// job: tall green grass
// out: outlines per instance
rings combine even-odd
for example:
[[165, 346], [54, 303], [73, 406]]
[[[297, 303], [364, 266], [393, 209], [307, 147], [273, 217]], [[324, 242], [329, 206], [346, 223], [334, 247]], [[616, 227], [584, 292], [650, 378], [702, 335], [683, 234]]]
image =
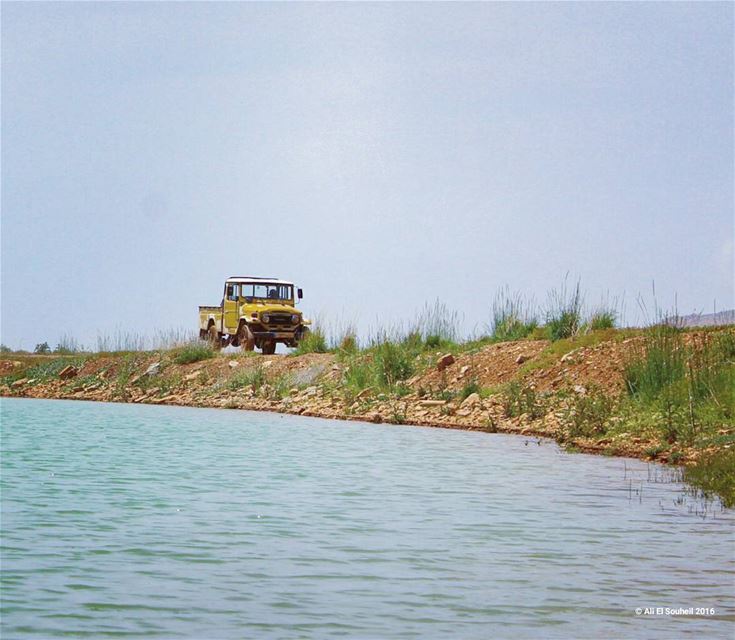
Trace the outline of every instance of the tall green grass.
[[594, 310], [589, 319], [588, 324], [589, 329], [593, 331], [609, 330], [615, 328], [617, 321], [617, 314], [614, 310], [605, 308], [599, 308]]
[[295, 355], [303, 355], [309, 353], [326, 353], [329, 349], [325, 335], [320, 326], [315, 326], [302, 338], [294, 352]]
[[[433, 362], [435, 356], [431, 354], [437, 348], [432, 334], [424, 338], [419, 332], [413, 331], [402, 336], [387, 332], [381, 336], [374, 335], [369, 346], [362, 350], [354, 351], [339, 351], [338, 355], [345, 365], [343, 380], [348, 395], [354, 395], [367, 388], [398, 393], [405, 387], [404, 383], [427, 363]], [[445, 348], [449, 342], [441, 341], [440, 345]]]
[[510, 290], [507, 286], [497, 292], [493, 301], [490, 333], [492, 340], [499, 342], [521, 340], [531, 334], [538, 327], [538, 317], [533, 299], [525, 297], [522, 293]]
[[75, 338], [67, 334], [63, 334], [60, 338], [54, 350], [54, 353], [62, 355], [68, 355], [82, 352], [84, 349]]
[[567, 277], [565, 277], [560, 287], [553, 289], [548, 295], [546, 313], [546, 325], [548, 336], [552, 341], [573, 337], [579, 334], [583, 324], [584, 297], [578, 280], [574, 286], [569, 286]]
[[735, 331], [729, 329], [689, 336], [680, 330], [665, 323], [660, 323], [648, 329], [640, 347], [624, 365], [624, 378], [630, 397], [640, 405], [659, 413], [659, 422], [665, 424], [667, 438], [672, 441], [684, 434], [690, 441], [716, 427], [732, 426], [735, 419]]
[[624, 376], [630, 400], [629, 410], [639, 423], [644, 422], [657, 429], [663, 442], [672, 447], [680, 443], [710, 452], [700, 458], [686, 472], [688, 480], [705, 491], [714, 491], [735, 505], [735, 465], [728, 466], [725, 462], [733, 458], [726, 447], [735, 445], [735, 338], [735, 330], [729, 329], [688, 335], [665, 321], [652, 326], [646, 331], [641, 348], [625, 363]]
[[735, 482], [733, 478], [735, 467], [735, 448], [706, 453], [696, 464], [684, 468], [683, 477], [685, 481], [701, 490], [706, 497], [719, 496], [725, 507], [735, 507]]
[[608, 330], [616, 327], [623, 314], [623, 306], [619, 298], [610, 298], [609, 293], [601, 297], [600, 301], [592, 310], [587, 321], [586, 325], [589, 330], [594, 331]]
[[228, 388], [232, 390], [237, 390], [246, 387], [250, 387], [257, 392], [267, 381], [267, 375], [264, 368], [259, 365], [254, 368], [237, 371], [234, 375], [231, 376], [228, 382]]
[[665, 323], [660, 323], [649, 328], [645, 334], [643, 344], [625, 363], [624, 376], [626, 387], [631, 396], [647, 402], [655, 401], [663, 394], [673, 389], [674, 384], [684, 379], [687, 369], [687, 360], [688, 354], [685, 348], [680, 330]]
[[460, 315], [456, 310], [452, 309], [438, 299], [431, 304], [426, 303], [418, 315], [409, 333], [419, 335], [424, 342], [432, 348], [436, 348], [449, 344], [456, 344], [460, 339], [460, 326], [461, 320]]
[[193, 363], [214, 357], [216, 353], [209, 342], [196, 341], [173, 349], [170, 354], [173, 362], [181, 365]]

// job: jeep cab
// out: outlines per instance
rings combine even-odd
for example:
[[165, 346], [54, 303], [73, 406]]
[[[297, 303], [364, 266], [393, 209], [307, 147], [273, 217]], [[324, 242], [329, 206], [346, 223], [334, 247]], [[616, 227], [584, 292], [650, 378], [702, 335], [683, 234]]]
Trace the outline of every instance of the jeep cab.
[[208, 340], [218, 349], [229, 345], [240, 346], [243, 350], [252, 351], [256, 346], [265, 354], [274, 354], [278, 342], [290, 347], [296, 347], [301, 339], [307, 334], [310, 321], [304, 319], [301, 312], [296, 309], [296, 300], [302, 299], [302, 289], [296, 289], [293, 283], [279, 279], [248, 276], [229, 277], [224, 284], [223, 298], [220, 306], [199, 306], [199, 337]]

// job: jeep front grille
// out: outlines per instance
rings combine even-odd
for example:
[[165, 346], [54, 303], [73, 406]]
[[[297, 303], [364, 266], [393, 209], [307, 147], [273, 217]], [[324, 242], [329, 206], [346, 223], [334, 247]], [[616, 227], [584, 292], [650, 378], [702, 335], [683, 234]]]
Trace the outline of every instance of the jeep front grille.
[[269, 320], [268, 325], [292, 325], [291, 314], [269, 314]]

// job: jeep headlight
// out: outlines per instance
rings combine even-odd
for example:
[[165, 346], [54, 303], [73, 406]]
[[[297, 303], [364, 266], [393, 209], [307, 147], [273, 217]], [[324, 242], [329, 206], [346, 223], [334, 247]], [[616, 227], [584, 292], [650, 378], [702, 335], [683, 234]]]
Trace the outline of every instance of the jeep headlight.
[[262, 321], [267, 324], [270, 320], [270, 318], [269, 314], [266, 313], [262, 315]]
[[296, 324], [299, 323], [300, 319], [300, 316], [297, 314], [293, 314], [291, 317], [291, 319], [292, 323]]

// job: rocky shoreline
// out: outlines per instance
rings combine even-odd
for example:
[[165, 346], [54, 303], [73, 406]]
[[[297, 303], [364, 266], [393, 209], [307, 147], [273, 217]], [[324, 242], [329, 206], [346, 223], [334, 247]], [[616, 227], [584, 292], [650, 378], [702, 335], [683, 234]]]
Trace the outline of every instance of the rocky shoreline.
[[[437, 352], [430, 354], [421, 369], [395, 394], [368, 387], [348, 395], [343, 380], [350, 365], [332, 353], [266, 356], [226, 352], [193, 363], [177, 364], [169, 352], [57, 356], [24, 356], [0, 361], [0, 395], [7, 397], [42, 398], [266, 411], [323, 418], [446, 428], [550, 438], [575, 451], [669, 461], [665, 455], [650, 455], [656, 445], [656, 435], [624, 432], [601, 436], [570, 435], [564, 403], [593, 393], [615, 396], [622, 392], [621, 362], [637, 337], [618, 334], [610, 338], [571, 344], [562, 352], [543, 340], [484, 345], [474, 351], [454, 354]], [[520, 396], [518, 411], [509, 410], [508, 385], [523, 380], [523, 392], [543, 399], [542, 410], [524, 405]], [[697, 450], [683, 449], [676, 463], [697, 459]]]

